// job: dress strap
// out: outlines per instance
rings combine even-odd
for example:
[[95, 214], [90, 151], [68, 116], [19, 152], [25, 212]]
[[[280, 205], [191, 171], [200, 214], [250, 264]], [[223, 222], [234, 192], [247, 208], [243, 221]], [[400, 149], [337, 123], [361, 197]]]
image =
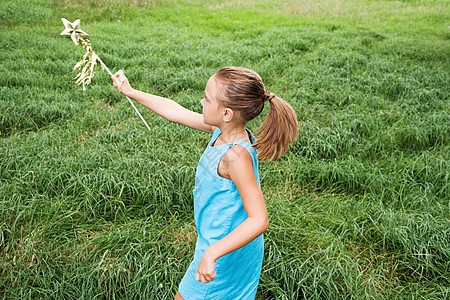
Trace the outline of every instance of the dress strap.
[[255, 152], [255, 150], [252, 146], [252, 145], [247, 142], [239, 140], [240, 141], [233, 142], [233, 146], [235, 145], [239, 145], [243, 147], [244, 147], [251, 155], [254, 150]]
[[217, 127], [216, 126], [215, 130], [214, 130], [208, 145], [212, 146], [215, 142], [221, 133], [220, 129]]

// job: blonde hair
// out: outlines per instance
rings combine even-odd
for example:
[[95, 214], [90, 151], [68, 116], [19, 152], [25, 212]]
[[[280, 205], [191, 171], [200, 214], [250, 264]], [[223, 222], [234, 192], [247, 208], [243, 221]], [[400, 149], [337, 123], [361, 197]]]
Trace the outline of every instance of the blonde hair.
[[262, 112], [266, 102], [270, 102], [270, 110], [265, 120], [259, 129], [257, 134], [259, 138], [253, 146], [258, 152], [258, 159], [275, 161], [285, 153], [289, 145], [292, 146], [298, 134], [298, 125], [295, 111], [289, 104], [279, 97], [272, 93], [266, 91], [261, 78], [257, 73], [249, 69], [240, 67], [225, 67], [216, 72], [215, 77], [220, 85], [219, 92], [217, 96], [223, 106], [228, 107], [237, 112], [237, 116], [244, 124], [256, 117]]

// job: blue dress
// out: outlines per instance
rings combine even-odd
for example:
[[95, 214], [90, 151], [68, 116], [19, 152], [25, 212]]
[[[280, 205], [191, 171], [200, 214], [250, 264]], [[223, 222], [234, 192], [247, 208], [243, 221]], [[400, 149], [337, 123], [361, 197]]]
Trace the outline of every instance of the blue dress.
[[[243, 203], [235, 184], [231, 181], [220, 176], [217, 172], [219, 163], [223, 156], [232, 147], [237, 144], [245, 148], [252, 156], [254, 173], [259, 184], [257, 152], [249, 143], [242, 141], [213, 146], [221, 131], [216, 128], [209, 143], [200, 160], [196, 171], [194, 195], [194, 213], [198, 236], [194, 257], [179, 286], [179, 291], [182, 297], [186, 300], [208, 299], [227, 300], [255, 299], [258, 284], [260, 276], [263, 258], [263, 233], [258, 237], [248, 244], [218, 259], [215, 266], [216, 278], [208, 283], [202, 283], [195, 280], [198, 265], [204, 252], [209, 246], [223, 238], [231, 232], [247, 218]], [[252, 144], [255, 138], [248, 131]]]

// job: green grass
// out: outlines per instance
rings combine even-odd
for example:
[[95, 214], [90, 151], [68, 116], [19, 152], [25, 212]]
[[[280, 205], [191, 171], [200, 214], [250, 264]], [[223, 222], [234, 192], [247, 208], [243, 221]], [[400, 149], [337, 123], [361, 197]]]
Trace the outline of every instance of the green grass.
[[[0, 2], [0, 235], [0, 295], [6, 299], [94, 299], [172, 299], [193, 253], [196, 239], [192, 195], [195, 166], [210, 136], [166, 121], [139, 106], [152, 131], [147, 130], [124, 97], [116, 93], [107, 74], [100, 68], [85, 92], [74, 85], [72, 67], [84, 53], [67, 38], [58, 36], [64, 28], [59, 18], [81, 19], [81, 27], [90, 34], [94, 49], [112, 70], [124, 69], [134, 87], [174, 99], [189, 109], [201, 111], [200, 101], [208, 78], [219, 68], [228, 65], [246, 66], [260, 73], [268, 89], [290, 102], [298, 113], [301, 134], [291, 150], [279, 162], [261, 162], [260, 173], [271, 224], [265, 235], [265, 257], [257, 299], [448, 299], [450, 292], [450, 167], [450, 113], [449, 100], [450, 58], [449, 6], [446, 1], [229, 1], [143, 1], [107, 0], [60, 1], [31, 0]], [[256, 131], [260, 118], [248, 125]]]

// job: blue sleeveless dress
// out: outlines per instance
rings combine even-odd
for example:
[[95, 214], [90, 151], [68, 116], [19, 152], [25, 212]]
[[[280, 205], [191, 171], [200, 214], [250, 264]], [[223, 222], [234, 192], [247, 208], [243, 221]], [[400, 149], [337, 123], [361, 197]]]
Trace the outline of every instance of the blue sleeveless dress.
[[[226, 300], [249, 299], [254, 300], [256, 293], [261, 271], [263, 258], [263, 234], [248, 244], [218, 259], [215, 266], [216, 278], [208, 283], [202, 283], [195, 280], [198, 265], [205, 250], [211, 245], [226, 236], [245, 220], [247, 216], [242, 200], [236, 187], [232, 181], [219, 176], [217, 172], [219, 163], [226, 151], [238, 151], [231, 147], [237, 144], [245, 148], [251, 155], [253, 162], [253, 169], [259, 185], [257, 152], [248, 142], [240, 141], [213, 146], [221, 131], [216, 128], [209, 143], [200, 160], [196, 171], [194, 195], [194, 213], [198, 236], [194, 257], [179, 286], [179, 292], [185, 300], [209, 299]], [[252, 144], [255, 138], [248, 131]]]

